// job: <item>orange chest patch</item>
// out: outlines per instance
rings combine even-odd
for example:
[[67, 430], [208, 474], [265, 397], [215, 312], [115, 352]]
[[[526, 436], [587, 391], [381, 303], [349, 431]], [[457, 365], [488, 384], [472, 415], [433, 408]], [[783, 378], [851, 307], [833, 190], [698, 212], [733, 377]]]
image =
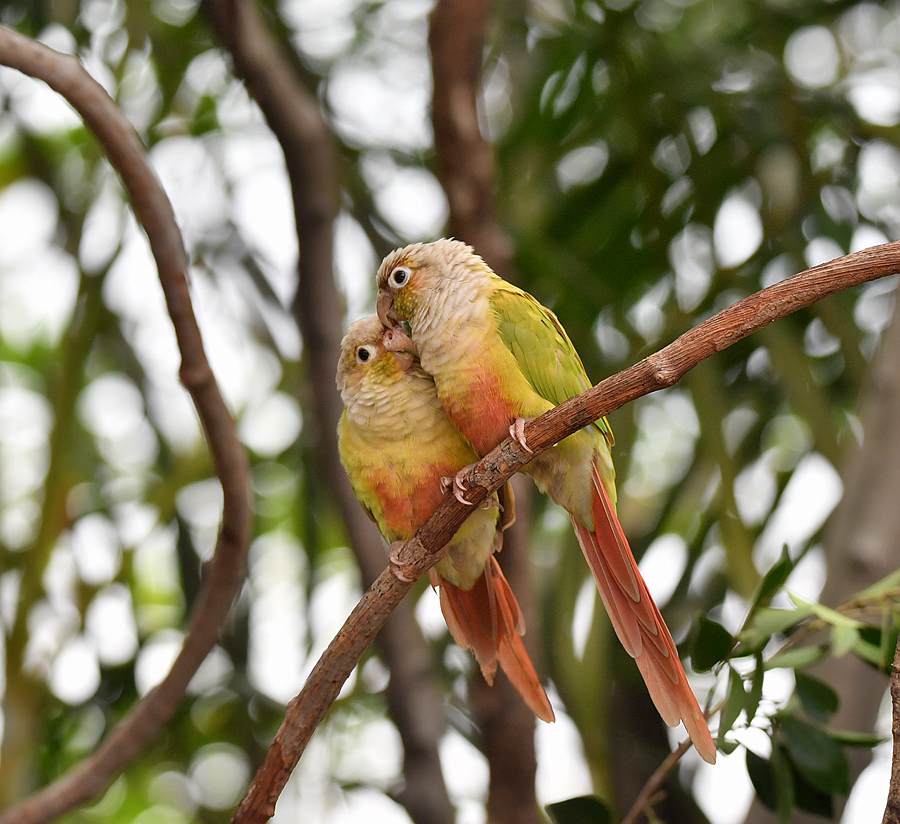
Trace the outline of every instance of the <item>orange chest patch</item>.
[[453, 422], [481, 456], [485, 455], [509, 435], [509, 428], [515, 419], [518, 413], [503, 392], [500, 380], [495, 374], [471, 374], [465, 390], [444, 401], [448, 414]]
[[434, 511], [442, 498], [441, 477], [451, 476], [461, 467], [451, 468], [443, 463], [419, 465], [414, 473], [407, 473], [394, 467], [372, 480], [373, 493], [380, 505], [384, 531], [388, 540], [408, 540]]

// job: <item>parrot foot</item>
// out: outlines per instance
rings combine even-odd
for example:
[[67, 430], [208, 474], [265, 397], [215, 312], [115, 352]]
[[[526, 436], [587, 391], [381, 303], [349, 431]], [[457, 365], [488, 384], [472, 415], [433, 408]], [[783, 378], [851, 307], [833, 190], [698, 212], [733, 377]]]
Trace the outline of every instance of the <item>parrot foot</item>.
[[462, 479], [469, 467], [467, 466], [460, 470], [455, 477], [441, 477], [441, 490], [445, 492], [452, 487], [454, 496], [459, 502], [467, 506], [472, 506], [473, 504], [464, 498], [466, 488]]
[[396, 578], [402, 582], [407, 583], [415, 583], [416, 577], [407, 577], [404, 573], [404, 564], [399, 551], [405, 546], [406, 542], [402, 541], [396, 541], [391, 543], [388, 555], [389, 564], [391, 571]]
[[[463, 504], [469, 506], [475, 505], [464, 498], [465, 488], [462, 478], [468, 466], [458, 473], [457, 477], [441, 477], [441, 487], [443, 494], [452, 487], [454, 491], [454, 497]], [[505, 510], [502, 505], [494, 496], [490, 496], [483, 501], [479, 508], [483, 510], [488, 510], [496, 506], [501, 513]]]
[[509, 430], [510, 436], [520, 444], [529, 454], [533, 454], [533, 450], [527, 445], [524, 430], [526, 419], [520, 417], [515, 419], [514, 423], [510, 426]]

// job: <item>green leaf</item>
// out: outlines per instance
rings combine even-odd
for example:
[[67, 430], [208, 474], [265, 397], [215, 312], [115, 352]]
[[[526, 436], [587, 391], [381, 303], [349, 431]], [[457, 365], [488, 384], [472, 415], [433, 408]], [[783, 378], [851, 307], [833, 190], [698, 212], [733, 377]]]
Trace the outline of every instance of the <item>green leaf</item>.
[[803, 609], [778, 609], [765, 607], [758, 610], [750, 623], [740, 633], [741, 640], [745, 640], [751, 635], [767, 638], [774, 634], [780, 634], [804, 620], [812, 614], [812, 610], [807, 608]]
[[827, 648], [823, 645], [817, 646], [799, 647], [778, 652], [765, 662], [766, 669], [785, 668], [799, 668], [807, 666], [823, 658], [827, 652]]
[[761, 803], [773, 812], [777, 809], [777, 804], [774, 771], [770, 762], [748, 749], [746, 753], [746, 769], [755, 792]]
[[794, 802], [794, 779], [789, 760], [785, 755], [779, 742], [773, 741], [771, 761], [773, 768], [775, 781], [777, 804], [777, 812], [780, 824], [787, 824], [791, 821]]
[[807, 601], [795, 593], [791, 592], [789, 596], [792, 602], [796, 605], [798, 609], [807, 609], [818, 617], [832, 626], [844, 626], [858, 629], [863, 627], [864, 623], [860, 621], [821, 604], [817, 602]]
[[890, 675], [898, 637], [898, 627], [894, 622], [892, 615], [883, 616], [882, 628], [868, 625], [858, 631], [858, 637], [851, 650], [862, 660], [886, 675]]
[[613, 818], [608, 806], [598, 797], [590, 795], [573, 798], [547, 805], [546, 809], [550, 817], [555, 824], [611, 824]]
[[756, 668], [751, 679], [751, 686], [746, 695], [745, 709], [748, 725], [752, 722], [761, 701], [765, 668], [761, 653], [756, 655]]
[[815, 787], [807, 781], [801, 772], [792, 770], [794, 803], [797, 809], [830, 819], [834, 816], [833, 793], [825, 792]]
[[793, 803], [793, 781], [790, 767], [779, 746], [773, 742], [772, 757], [767, 760], [757, 755], [748, 749], [746, 753], [746, 761], [747, 771], [758, 798], [767, 808], [776, 813], [781, 824], [787, 824], [790, 820]]
[[756, 655], [765, 647], [769, 640], [769, 636], [761, 635], [757, 637], [754, 636], [746, 630], [741, 630], [737, 645], [733, 649], [729, 657], [732, 660]]
[[733, 645], [732, 635], [720, 624], [702, 615], [699, 620], [699, 632], [691, 656], [692, 666], [696, 672], [705, 672], [710, 670], [718, 663], [725, 660]]
[[868, 748], [874, 747], [888, 739], [873, 733], [865, 733], [848, 730], [829, 729], [825, 730], [829, 736], [841, 745]]
[[879, 581], [858, 593], [855, 597], [855, 600], [872, 599], [884, 593], [888, 590], [900, 587], [900, 567], [898, 569], [887, 575]]
[[[900, 626], [895, 622], [893, 614], [886, 610], [882, 614], [881, 643], [881, 667], [885, 674], [890, 674], [900, 634]], [[866, 630], [871, 629], [869, 626], [859, 634], [864, 635]]]
[[793, 765], [811, 785], [823, 792], [845, 794], [849, 791], [849, 768], [841, 746], [823, 730], [792, 716], [780, 717], [779, 726], [784, 738], [785, 747]]
[[735, 722], [745, 707], [746, 697], [741, 676], [733, 668], [729, 668], [729, 684], [728, 693], [721, 713], [718, 736], [719, 741], [724, 740], [725, 734], [731, 730]]
[[837, 709], [839, 705], [839, 698], [836, 692], [825, 682], [801, 671], [795, 671], [796, 691], [806, 712], [815, 719], [824, 723]]
[[783, 586], [794, 567], [794, 562], [790, 557], [787, 545], [784, 545], [779, 559], [767, 572], [761, 581], [751, 602], [750, 617], [758, 609], [767, 605], [776, 592]]
[[844, 625], [834, 625], [831, 630], [832, 651], [835, 658], [840, 658], [854, 648], [860, 637], [858, 631], [855, 627]]
[[883, 659], [883, 653], [882, 646], [871, 643], [861, 637], [853, 647], [853, 652], [863, 661], [879, 671], [889, 674], [890, 670], [885, 670]]
[[191, 125], [191, 133], [195, 136], [200, 136], [219, 129], [220, 125], [218, 120], [216, 100], [209, 95], [203, 95], [200, 99], [196, 107]]

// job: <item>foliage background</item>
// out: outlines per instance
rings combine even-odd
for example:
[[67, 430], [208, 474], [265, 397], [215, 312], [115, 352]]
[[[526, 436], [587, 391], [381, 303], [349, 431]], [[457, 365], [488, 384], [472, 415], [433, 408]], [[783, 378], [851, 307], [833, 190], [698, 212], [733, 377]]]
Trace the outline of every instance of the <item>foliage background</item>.
[[[490, 5], [481, 64], [479, 126], [493, 146], [493, 184], [498, 222], [512, 252], [511, 277], [558, 313], [595, 380], [640, 358], [737, 298], [818, 262], [899, 236], [900, 13], [894, 4], [778, 2], [546, 2]], [[114, 175], [80, 122], [52, 92], [8, 69], [0, 69], [0, 593], [5, 663], [0, 809], [75, 764], [164, 672], [175, 651], [219, 522], [221, 501], [195, 415], [177, 381], [177, 354], [150, 258]], [[192, 288], [210, 357], [251, 456], [256, 523], [248, 580], [222, 641], [196, 678], [176, 719], [95, 805], [72, 820], [227, 820], [293, 693], [360, 593], [360, 571], [323, 462], [324, 393], [301, 314], [318, 306], [309, 280], [297, 276], [298, 248], [284, 154], [234, 71], [209, 8], [182, 0], [16, 3], [0, 7], [0, 22], [80, 57], [134, 123], [174, 204], [192, 261]], [[892, 316], [894, 279], [816, 305], [709, 360], [674, 388], [614, 414], [622, 523], [677, 640], [687, 639], [704, 613], [737, 632], [758, 581], [786, 544], [797, 564], [787, 586], [836, 606], [893, 567], [874, 516], [842, 530], [828, 521], [842, 494], [897, 501], [889, 476], [855, 476], [848, 468], [866, 429], [860, 398]], [[348, 321], [373, 309], [373, 273], [382, 255], [398, 244], [442, 235], [450, 217], [432, 133], [428, 25], [431, 2], [286, 2], [261, 4], [262, 17], [323, 116], [335, 148], [334, 268]], [[528, 542], [534, 606], [528, 633], [563, 711], [559, 724], [537, 730], [538, 798], [543, 804], [594, 790], [624, 810], [670, 745], [628, 660], [614, 642], [564, 516], [535, 498]], [[286, 818], [404, 820], [403, 751], [384, 649], [369, 653], [309, 749], [278, 811]], [[430, 642], [427, 677], [440, 697], [434, 732], [450, 801], [461, 821], [484, 821], [492, 752], [482, 710], [469, 709], [471, 662], [449, 643], [433, 594], [420, 588], [414, 619]], [[752, 798], [741, 749], [710, 769], [688, 755], [670, 795], [679, 820], [740, 821]], [[870, 730], [887, 683], [879, 674], [827, 671], [842, 698], [843, 725]], [[767, 671], [762, 694], [769, 710], [786, 702], [795, 683], [789, 668]], [[757, 722], [733, 737], [765, 757], [768, 739]], [[715, 682], [702, 674], [694, 684], [702, 698]], [[897, 444], [888, 437], [877, 444], [886, 461]]]

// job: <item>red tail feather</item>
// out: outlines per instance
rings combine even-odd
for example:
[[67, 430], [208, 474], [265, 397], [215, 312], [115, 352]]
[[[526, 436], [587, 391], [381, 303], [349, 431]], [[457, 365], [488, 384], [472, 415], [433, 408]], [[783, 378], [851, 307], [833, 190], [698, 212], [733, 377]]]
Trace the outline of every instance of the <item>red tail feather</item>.
[[498, 662], [510, 681], [536, 716], [547, 722], [555, 721], [554, 713], [521, 638], [524, 633], [524, 622], [515, 597], [494, 556], [491, 556], [482, 575], [470, 590], [463, 590], [440, 576], [433, 568], [430, 572], [432, 584], [439, 587], [441, 608], [449, 629], [456, 643], [464, 649], [472, 649], [487, 682], [492, 685]]
[[593, 483], [594, 487], [593, 513], [595, 532], [591, 531], [572, 518], [576, 534], [614, 628], [625, 649], [636, 661], [653, 700], [664, 721], [671, 727], [683, 722], [699, 754], [710, 763], [715, 763], [716, 750], [705, 719], [688, 682], [670, 633], [641, 575], [608, 495], [595, 467]]

